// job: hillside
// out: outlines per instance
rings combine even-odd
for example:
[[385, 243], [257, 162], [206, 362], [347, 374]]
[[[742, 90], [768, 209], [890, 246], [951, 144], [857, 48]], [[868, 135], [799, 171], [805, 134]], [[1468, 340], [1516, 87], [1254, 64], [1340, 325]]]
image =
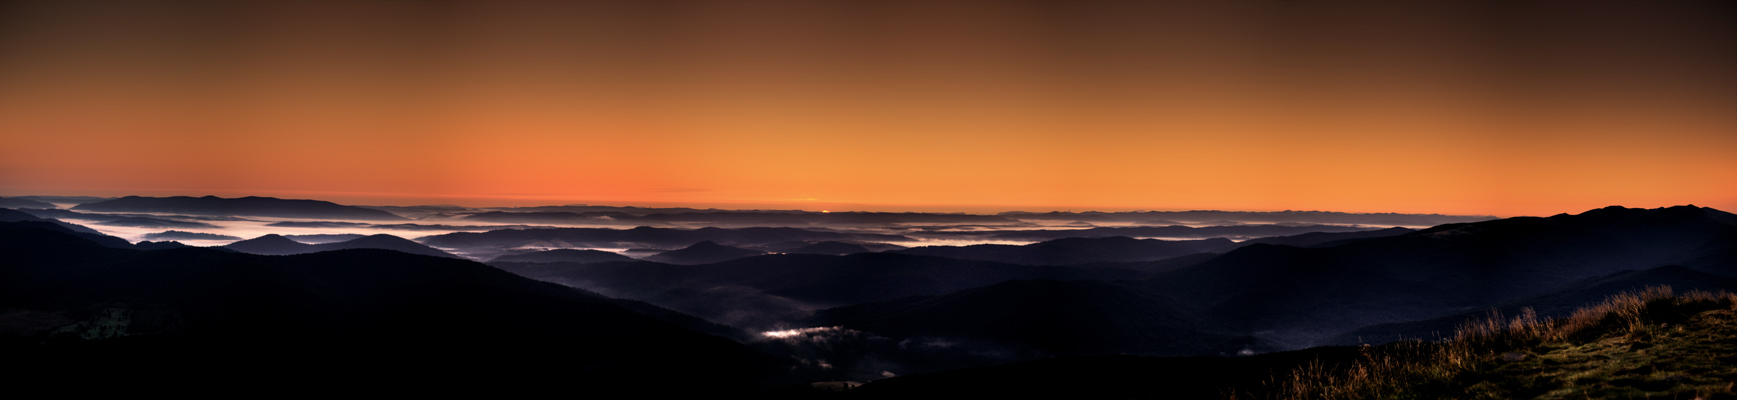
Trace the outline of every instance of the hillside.
[[[1734, 395], [1732, 383], [1737, 380], [1737, 294], [1692, 292], [1676, 297], [1668, 287], [1655, 287], [1639, 292], [1623, 293], [1561, 319], [1540, 320], [1528, 313], [1508, 319], [1496, 317], [1462, 327], [1453, 340], [1442, 342], [1411, 342], [1368, 349], [1358, 363], [1344, 368], [1301, 368], [1280, 379], [1282, 389], [1263, 397], [1278, 399], [1442, 398], [1455, 399], [1487, 398], [1526, 399], [1730, 398]], [[1244, 393], [1253, 393], [1256, 388], [1244, 388]]]
[[[588, 292], [526, 279], [470, 261], [370, 249], [357, 249], [272, 257], [196, 248], [143, 251], [111, 248], [28, 221], [0, 232], [0, 316], [0, 353], [30, 369], [15, 371], [9, 378], [47, 386], [72, 387], [95, 380], [106, 384], [90, 390], [131, 390], [177, 384], [192, 376], [228, 385], [251, 385], [317, 393], [338, 390], [485, 393], [552, 390], [576, 385], [594, 390], [615, 387], [656, 394], [740, 393], [782, 370], [784, 362], [731, 341], [694, 330], [717, 332], [723, 328], [652, 306], [606, 298]], [[690, 385], [655, 385], [672, 377], [680, 377]]]

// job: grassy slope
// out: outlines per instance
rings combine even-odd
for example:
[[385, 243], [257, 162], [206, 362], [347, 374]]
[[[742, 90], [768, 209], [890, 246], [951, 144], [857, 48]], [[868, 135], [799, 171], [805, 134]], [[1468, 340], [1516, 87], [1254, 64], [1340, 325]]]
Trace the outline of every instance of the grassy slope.
[[1641, 293], [1622, 294], [1563, 319], [1541, 321], [1527, 314], [1511, 319], [1496, 317], [1462, 329], [1455, 340], [1439, 343], [1420, 342], [1367, 348], [1362, 361], [1346, 369], [1305, 368], [1294, 372], [1272, 397], [1284, 399], [1352, 399], [1373, 398], [1422, 399], [1614, 399], [1643, 398], [1706, 399], [1733, 398], [1737, 383], [1737, 295], [1696, 292], [1674, 297], [1668, 288], [1653, 288]]

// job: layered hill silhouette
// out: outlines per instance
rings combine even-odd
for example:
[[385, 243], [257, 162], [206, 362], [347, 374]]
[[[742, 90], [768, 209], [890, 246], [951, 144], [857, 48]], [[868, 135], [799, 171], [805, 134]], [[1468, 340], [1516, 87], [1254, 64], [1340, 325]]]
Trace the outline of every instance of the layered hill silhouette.
[[1176, 221], [1199, 223], [1218, 221], [1234, 221], [1260, 223], [1325, 224], [1349, 224], [1403, 226], [1431, 226], [1449, 223], [1465, 223], [1497, 219], [1492, 216], [1467, 216], [1427, 214], [1369, 213], [1354, 213], [1311, 211], [1252, 212], [1244, 211], [1212, 211], [1146, 211], [1124, 212], [1004, 212], [997, 215], [1022, 220], [1033, 220], [1134, 223], [1145, 225], [1177, 225]]
[[687, 265], [707, 264], [760, 255], [766, 253], [761, 251], [721, 245], [712, 241], [703, 241], [685, 248], [659, 253], [645, 258], [645, 260], [672, 264]]
[[[0, 341], [10, 360], [35, 366], [13, 375], [40, 384], [69, 384], [96, 378], [135, 389], [197, 376], [230, 384], [263, 384], [294, 391], [370, 390], [510, 393], [580, 385], [590, 390], [626, 389], [654, 395], [747, 393], [785, 367], [781, 361], [726, 339], [685, 328], [722, 329], [697, 320], [644, 304], [611, 299], [568, 287], [529, 280], [470, 261], [361, 248], [275, 258], [198, 248], [143, 251], [110, 248], [66, 233], [0, 222], [0, 307], [7, 310]], [[672, 377], [681, 377], [683, 385], [659, 385]]]
[[1465, 323], [1489, 318], [1492, 314], [1510, 317], [1519, 315], [1527, 308], [1542, 318], [1559, 318], [1567, 316], [1577, 309], [1620, 293], [1642, 291], [1649, 287], [1666, 286], [1685, 292], [1698, 290], [1708, 292], [1737, 292], [1737, 278], [1715, 275], [1672, 265], [1642, 270], [1629, 270], [1577, 281], [1543, 294], [1505, 301], [1485, 308], [1465, 311], [1425, 320], [1371, 325], [1335, 336], [1324, 341], [1330, 345], [1356, 345], [1368, 343], [1383, 343], [1408, 339], [1439, 340], [1451, 338], [1456, 329]]
[[1182, 241], [1169, 241], [1153, 239], [1136, 239], [1125, 237], [1105, 237], [1101, 238], [1069, 238], [1053, 240], [1021, 246], [990, 244], [963, 246], [930, 246], [891, 251], [891, 253], [922, 255], [962, 259], [991, 261], [1027, 265], [1063, 265], [1096, 262], [1126, 262], [1151, 261], [1233, 247], [1237, 243], [1222, 238]]
[[908, 234], [930, 237], [969, 237], [1005, 240], [1024, 240], [1043, 241], [1067, 238], [1129, 237], [1140, 238], [1253, 238], [1295, 235], [1319, 232], [1339, 233], [1373, 231], [1381, 228], [1334, 225], [1234, 225], [1195, 227], [1179, 225], [1169, 226], [1105, 227], [1063, 230], [1044, 229], [1028, 230], [997, 230], [912, 232]]
[[598, 250], [562, 249], [556, 249], [522, 254], [515, 254], [503, 255], [490, 260], [490, 262], [520, 262], [543, 263], [560, 262], [581, 263], [627, 261], [635, 261], [634, 258], [611, 252]]
[[[1555, 305], [1547, 310], [1567, 309], [1634, 286], [1702, 281], [1697, 287], [1719, 288], [1714, 274], [1731, 266], [1717, 262], [1730, 254], [1728, 213], [1690, 206], [1650, 210], [1610, 208], [1547, 218], [1520, 218], [1445, 226], [1394, 236], [1358, 239], [1329, 246], [1305, 248], [1268, 244], [1252, 244], [1221, 255], [1200, 254], [1147, 263], [1099, 264], [1135, 269], [1144, 264], [1168, 263], [1149, 278], [1116, 282], [1048, 283], [1054, 287], [1093, 285], [1097, 290], [1073, 293], [1162, 293], [1145, 305], [1190, 314], [1228, 335], [1251, 334], [1263, 340], [1249, 342], [1252, 349], [1301, 348], [1317, 343], [1344, 343], [1342, 333], [1373, 325], [1364, 335], [1367, 340], [1381, 333], [1414, 335], [1422, 329], [1437, 330], [1494, 307]], [[1132, 306], [1141, 296], [1123, 295], [1110, 300], [1080, 295], [1055, 297], [1008, 283], [935, 296], [911, 298], [818, 311], [808, 324], [834, 324], [902, 339], [917, 335], [955, 335], [961, 338], [983, 338], [1070, 354], [1159, 353], [1136, 340], [1109, 340], [1165, 330], [1152, 327], [1126, 327], [1129, 321], [1152, 321], [1157, 312]], [[1068, 326], [1083, 326], [1093, 335], [1049, 333], [1021, 337], [982, 320], [986, 318], [1039, 321], [1059, 313], [1040, 311], [1020, 316], [1004, 304], [1028, 304], [1027, 308], [1077, 310], [1047, 329], [1068, 333]], [[1686, 261], [1693, 267], [1671, 267], [1613, 275], [1621, 269]], [[1596, 290], [1577, 287], [1575, 281], [1605, 276]], [[949, 329], [950, 321], [981, 321]], [[1552, 300], [1528, 299], [1555, 290]], [[1393, 326], [1379, 325], [1429, 320]]]
[[815, 309], [888, 300], [911, 295], [935, 295], [1018, 279], [1127, 279], [1145, 275], [1139, 271], [1110, 268], [1078, 268], [1055, 266], [1032, 266], [898, 254], [862, 253], [842, 256], [785, 254], [757, 256], [704, 265], [677, 265], [643, 261], [618, 263], [490, 263], [500, 268], [535, 279], [571, 285], [615, 297], [640, 300], [729, 325], [759, 329], [797, 321]]
[[41, 218], [24, 212], [7, 209], [0, 209], [0, 223], [10, 223], [0, 226], [4, 229], [38, 229], [62, 233], [81, 238], [105, 247], [118, 248], [133, 248], [132, 244], [127, 240], [103, 234], [90, 228], [53, 219]]
[[9, 208], [14, 209], [21, 208], [44, 209], [53, 209], [58, 207], [54, 204], [26, 198], [12, 197], [0, 197], [0, 208]]
[[162, 232], [147, 234], [143, 235], [144, 239], [157, 241], [194, 240], [240, 240], [241, 238], [233, 236], [207, 233], [178, 231], [171, 230]]
[[450, 258], [463, 258], [447, 252], [391, 235], [379, 234], [338, 242], [318, 244], [305, 244], [280, 235], [270, 234], [229, 244], [221, 247], [244, 253], [262, 255], [290, 255], [349, 249], [379, 249], [392, 250], [412, 254]]
[[222, 198], [214, 196], [194, 197], [185, 196], [165, 197], [150, 197], [128, 196], [116, 199], [77, 205], [72, 210], [107, 212], [163, 213], [197, 215], [250, 216], [290, 218], [391, 221], [407, 219], [385, 211], [342, 205], [325, 201], [284, 199], [264, 197]]
[[896, 235], [842, 232], [791, 228], [713, 228], [689, 229], [639, 227], [630, 229], [584, 228], [522, 229], [507, 229], [484, 232], [459, 232], [418, 238], [421, 243], [444, 248], [488, 250], [521, 247], [570, 248], [681, 248], [705, 241], [710, 241], [733, 246], [748, 246], [797, 241], [907, 241], [912, 239]]
[[819, 226], [884, 226], [902, 224], [975, 224], [1018, 225], [1019, 221], [998, 216], [986, 215], [924, 213], [767, 211], [745, 211], [727, 210], [641, 213], [627, 210], [567, 211], [561, 208], [540, 208], [535, 211], [518, 210], [510, 211], [490, 211], [471, 214], [463, 218], [470, 220], [505, 223], [578, 224], [609, 225], [623, 224], [634, 225], [703, 225], [717, 227], [796, 227]]

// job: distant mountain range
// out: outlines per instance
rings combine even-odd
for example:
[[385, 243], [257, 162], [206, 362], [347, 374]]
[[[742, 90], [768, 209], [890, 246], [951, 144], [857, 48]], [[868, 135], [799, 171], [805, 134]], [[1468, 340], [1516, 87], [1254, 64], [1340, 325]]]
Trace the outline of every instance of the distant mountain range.
[[1024, 240], [1041, 241], [1068, 238], [1128, 237], [1141, 238], [1253, 238], [1294, 235], [1319, 232], [1334, 233], [1376, 231], [1381, 228], [1332, 225], [1232, 225], [1195, 227], [1176, 225], [1172, 226], [1103, 227], [1064, 230], [1044, 229], [1027, 230], [915, 231], [904, 233], [911, 236], [955, 239], [964, 238], [1003, 240]]
[[1267, 212], [1229, 211], [1146, 211], [1124, 212], [1004, 212], [996, 215], [1021, 220], [1049, 220], [1095, 222], [1115, 222], [1136, 223], [1144, 225], [1173, 225], [1177, 221], [1196, 223], [1207, 223], [1215, 221], [1228, 221], [1274, 223], [1331, 224], [1350, 224], [1396, 226], [1433, 226], [1442, 224], [1474, 222], [1498, 219], [1493, 216], [1469, 216], [1425, 214], [1369, 213], [1355, 213], [1312, 211], [1289, 211]]
[[10, 208], [14, 209], [21, 208], [52, 209], [57, 207], [56, 205], [41, 201], [26, 198], [12, 197], [0, 197], [0, 208]]
[[622, 261], [635, 261], [635, 259], [621, 254], [597, 250], [557, 249], [521, 254], [514, 254], [504, 255], [494, 258], [489, 262], [520, 262], [543, 263], [558, 262], [581, 263]]
[[1019, 246], [1011, 245], [985, 244], [959, 247], [953, 246], [930, 246], [891, 251], [895, 253], [990, 261], [1027, 265], [1063, 265], [1093, 262], [1122, 262], [1151, 261], [1185, 255], [1206, 252], [1233, 247], [1237, 244], [1230, 240], [1221, 238], [1184, 241], [1169, 241], [1153, 239], [1134, 239], [1126, 237], [1101, 237], [1097, 238], [1066, 238]]
[[163, 232], [153, 233], [143, 235], [143, 239], [161, 241], [167, 240], [171, 241], [178, 240], [240, 240], [241, 238], [233, 236], [216, 234], [193, 232], [188, 232], [171, 230]]
[[712, 228], [688, 229], [639, 227], [630, 229], [586, 228], [506, 229], [483, 232], [460, 232], [417, 238], [419, 242], [436, 247], [458, 249], [474, 256], [489, 258], [505, 253], [503, 249], [527, 247], [542, 248], [652, 248], [665, 249], [686, 247], [700, 242], [711, 241], [724, 245], [744, 247], [798, 241], [899, 241], [912, 239], [897, 235], [843, 232], [826, 230], [789, 228]]
[[463, 258], [452, 254], [405, 239], [390, 235], [378, 234], [344, 241], [318, 244], [305, 244], [280, 235], [270, 234], [225, 245], [224, 248], [250, 254], [265, 255], [290, 255], [349, 249], [385, 249], [420, 255], [450, 258]]
[[289, 218], [363, 220], [377, 220], [390, 221], [407, 219], [389, 212], [314, 200], [294, 200], [263, 197], [223, 198], [214, 196], [194, 197], [183, 196], [169, 197], [150, 197], [129, 196], [116, 199], [77, 205], [73, 210], [100, 212], [130, 212], [205, 215], [272, 217]]

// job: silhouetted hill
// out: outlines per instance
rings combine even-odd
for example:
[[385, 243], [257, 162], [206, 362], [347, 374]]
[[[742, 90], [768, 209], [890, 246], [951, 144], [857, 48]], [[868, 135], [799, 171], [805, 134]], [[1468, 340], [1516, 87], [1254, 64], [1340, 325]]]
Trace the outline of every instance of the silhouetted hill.
[[585, 215], [569, 212], [506, 212], [493, 211], [467, 215], [462, 219], [491, 222], [506, 223], [581, 224], [613, 224], [615, 220], [592, 215]]
[[1212, 325], [1162, 294], [1127, 285], [1101, 281], [1017, 280], [935, 296], [918, 296], [818, 311], [803, 324], [807, 326], [841, 326], [900, 339], [905, 338], [934, 337], [947, 341], [986, 341], [1030, 359], [1051, 356], [1107, 354], [1183, 355], [1238, 352], [1247, 349], [1270, 351], [1272, 347]]
[[725, 246], [712, 241], [703, 241], [681, 249], [673, 250], [646, 257], [645, 260], [672, 264], [687, 265], [707, 264], [760, 255], [765, 253], [761, 251]]
[[1093, 262], [1125, 262], [1150, 261], [1209, 251], [1213, 249], [1232, 246], [1235, 242], [1221, 238], [1185, 241], [1169, 241], [1153, 239], [1136, 239], [1125, 237], [1107, 237], [1103, 238], [1066, 238], [1020, 246], [989, 244], [962, 246], [927, 246], [894, 251], [890, 253], [923, 255], [963, 259], [992, 261], [1028, 265], [1064, 265]]
[[1148, 357], [1125, 355], [1063, 357], [915, 375], [908, 375], [877, 380], [843, 393], [841, 397], [875, 399], [934, 398], [990, 398], [1103, 399], [1152, 398], [1161, 399], [1224, 399], [1233, 387], [1257, 388], [1272, 379], [1294, 369], [1314, 364], [1327, 368], [1336, 368], [1356, 360], [1360, 353], [1357, 347], [1320, 347], [1303, 350], [1254, 355], [1246, 357]]
[[583, 228], [523, 229], [507, 229], [484, 232], [461, 232], [418, 238], [419, 242], [433, 246], [460, 249], [468, 254], [481, 255], [506, 249], [524, 247], [567, 248], [680, 248], [704, 241], [712, 241], [731, 246], [750, 246], [795, 241], [907, 241], [912, 239], [896, 235], [855, 233], [789, 228], [718, 228], [684, 229], [640, 227], [629, 229]]
[[163, 232], [153, 233], [143, 235], [143, 239], [160, 241], [169, 240], [240, 240], [241, 238], [233, 236], [216, 234], [193, 232], [188, 232], [171, 230]]
[[[0, 305], [9, 312], [0, 341], [10, 361], [34, 366], [11, 376], [38, 384], [61, 385], [96, 379], [127, 388], [196, 376], [229, 385], [260, 385], [294, 391], [377, 390], [455, 393], [545, 392], [552, 389], [624, 390], [653, 395], [744, 394], [773, 373], [787, 370], [783, 362], [722, 338], [698, 333], [583, 291], [525, 279], [474, 262], [367, 249], [268, 257], [194, 248], [151, 251], [107, 249], [80, 238], [40, 229], [0, 230]], [[680, 377], [682, 385], [667, 385], [672, 377]]]
[[1311, 211], [1252, 212], [1244, 211], [1136, 211], [1132, 212], [1055, 212], [1043, 213], [1021, 212], [1005, 212], [997, 215], [1022, 220], [1081, 221], [1090, 222], [1128, 222], [1146, 225], [1174, 225], [1176, 221], [1199, 223], [1226, 221], [1265, 223], [1332, 224], [1350, 224], [1396, 226], [1431, 226], [1449, 223], [1465, 223], [1497, 219], [1492, 216], [1469, 216], [1425, 214], [1369, 213], [1354, 213]]
[[214, 229], [219, 227], [215, 225], [200, 222], [180, 221], [156, 218], [144, 217], [122, 217], [95, 222], [95, 224], [109, 226], [133, 227], [146, 228], [169, 228]]
[[31, 200], [48, 203], [63, 203], [78, 204], [108, 200], [113, 199], [112, 197], [78, 196], [14, 196], [13, 198]]
[[931, 237], [970, 237], [1006, 240], [1033, 240], [1042, 241], [1066, 238], [1095, 238], [1112, 237], [1153, 238], [1252, 238], [1293, 235], [1315, 232], [1357, 232], [1379, 230], [1379, 228], [1331, 225], [1240, 225], [1195, 227], [1179, 226], [1108, 227], [1067, 230], [989, 230], [967, 231], [913, 232], [907, 234]]
[[9, 208], [13, 209], [22, 208], [49, 209], [59, 208], [55, 205], [50, 203], [29, 199], [14, 197], [0, 197], [0, 208]]
[[307, 228], [340, 228], [365, 227], [371, 225], [366, 223], [331, 221], [281, 221], [267, 224], [265, 226], [278, 227]]
[[1609, 274], [1621, 270], [1675, 264], [1713, 273], [1732, 269], [1730, 265], [1704, 262], [1730, 256], [1729, 238], [1737, 227], [1717, 219], [1724, 212], [1686, 206], [1648, 210], [1615, 207], [1547, 218], [1522, 217], [1466, 224], [1451, 224], [1402, 235], [1368, 239], [1326, 248], [1301, 248], [1260, 244], [1244, 247], [1208, 261], [1155, 277], [1145, 284], [1201, 309], [1235, 328], [1269, 332], [1265, 337], [1298, 346], [1363, 325], [1424, 319], [1468, 308], [1479, 308], [1561, 286], [1578, 279]]
[[1138, 271], [1119, 269], [1086, 269], [1052, 266], [1030, 266], [899, 254], [861, 253], [844, 256], [783, 254], [758, 256], [705, 265], [676, 265], [652, 262], [568, 263], [492, 263], [497, 267], [532, 278], [575, 286], [610, 296], [644, 301], [725, 324], [747, 328], [770, 328], [801, 319], [813, 310], [920, 295], [935, 295], [1017, 279], [1126, 279], [1144, 275]]
[[378, 234], [340, 242], [317, 244], [306, 244], [275, 234], [269, 234], [257, 238], [239, 241], [222, 247], [249, 254], [268, 255], [289, 255], [349, 249], [382, 249], [393, 250], [411, 254], [451, 258], [462, 258], [455, 255], [405, 239], [390, 235]]
[[221, 198], [215, 196], [195, 197], [182, 196], [158, 198], [151, 197], [129, 196], [117, 199], [78, 205], [72, 209], [101, 212], [135, 212], [201, 215], [250, 216], [321, 219], [374, 220], [405, 220], [405, 218], [384, 211], [336, 204], [327, 201], [281, 199], [264, 197]]
[[[1253, 244], [1274, 244], [1298, 247], [1316, 247], [1347, 244], [1358, 240], [1383, 237], [1395, 236], [1413, 232], [1417, 230], [1401, 227], [1357, 232], [1315, 232], [1289, 236], [1269, 237], [1253, 239], [1238, 243], [1237, 247]], [[1222, 249], [1226, 251], [1231, 249]]]
[[848, 212], [756, 211], [722, 210], [678, 212], [635, 213], [616, 211], [565, 211], [571, 208], [538, 208], [543, 211], [492, 211], [467, 215], [464, 219], [506, 223], [667, 225], [702, 225], [718, 227], [780, 227], [885, 225], [927, 223], [938, 224], [986, 224], [1015, 225], [1016, 221], [998, 216], [959, 214], [916, 213]]
[[357, 239], [367, 236], [360, 234], [301, 234], [299, 235], [281, 235], [297, 242], [309, 244], [317, 244], [339, 242]]
[[598, 250], [562, 249], [556, 249], [523, 254], [503, 255], [490, 260], [489, 262], [526, 262], [539, 263], [560, 262], [583, 263], [621, 261], [636, 261], [633, 258], [612, 252]]
[[40, 218], [10, 209], [0, 209], [0, 229], [16, 230], [21, 229], [39, 229], [67, 234], [93, 242], [105, 247], [120, 248], [134, 248], [128, 240], [106, 235], [86, 227], [51, 219]]
[[868, 248], [858, 244], [835, 241], [822, 241], [783, 251], [784, 253], [799, 254], [847, 255], [848, 254], [871, 252]]
[[176, 241], [141, 241], [133, 245], [133, 248], [139, 250], [156, 250], [175, 249], [192, 247]]
[[1531, 308], [1539, 317], [1554, 318], [1565, 317], [1577, 309], [1622, 292], [1639, 292], [1650, 286], [1668, 286], [1679, 292], [1687, 292], [1691, 290], [1737, 292], [1737, 278], [1718, 276], [1678, 266], [1665, 266], [1650, 269], [1622, 271], [1603, 276], [1580, 280], [1543, 294], [1507, 301], [1488, 307], [1460, 312], [1425, 320], [1389, 323], [1367, 326], [1327, 339], [1326, 343], [1336, 345], [1378, 344], [1404, 339], [1436, 340], [1450, 338], [1458, 327], [1466, 322], [1487, 318], [1491, 312], [1510, 317], [1519, 315], [1523, 308]]

